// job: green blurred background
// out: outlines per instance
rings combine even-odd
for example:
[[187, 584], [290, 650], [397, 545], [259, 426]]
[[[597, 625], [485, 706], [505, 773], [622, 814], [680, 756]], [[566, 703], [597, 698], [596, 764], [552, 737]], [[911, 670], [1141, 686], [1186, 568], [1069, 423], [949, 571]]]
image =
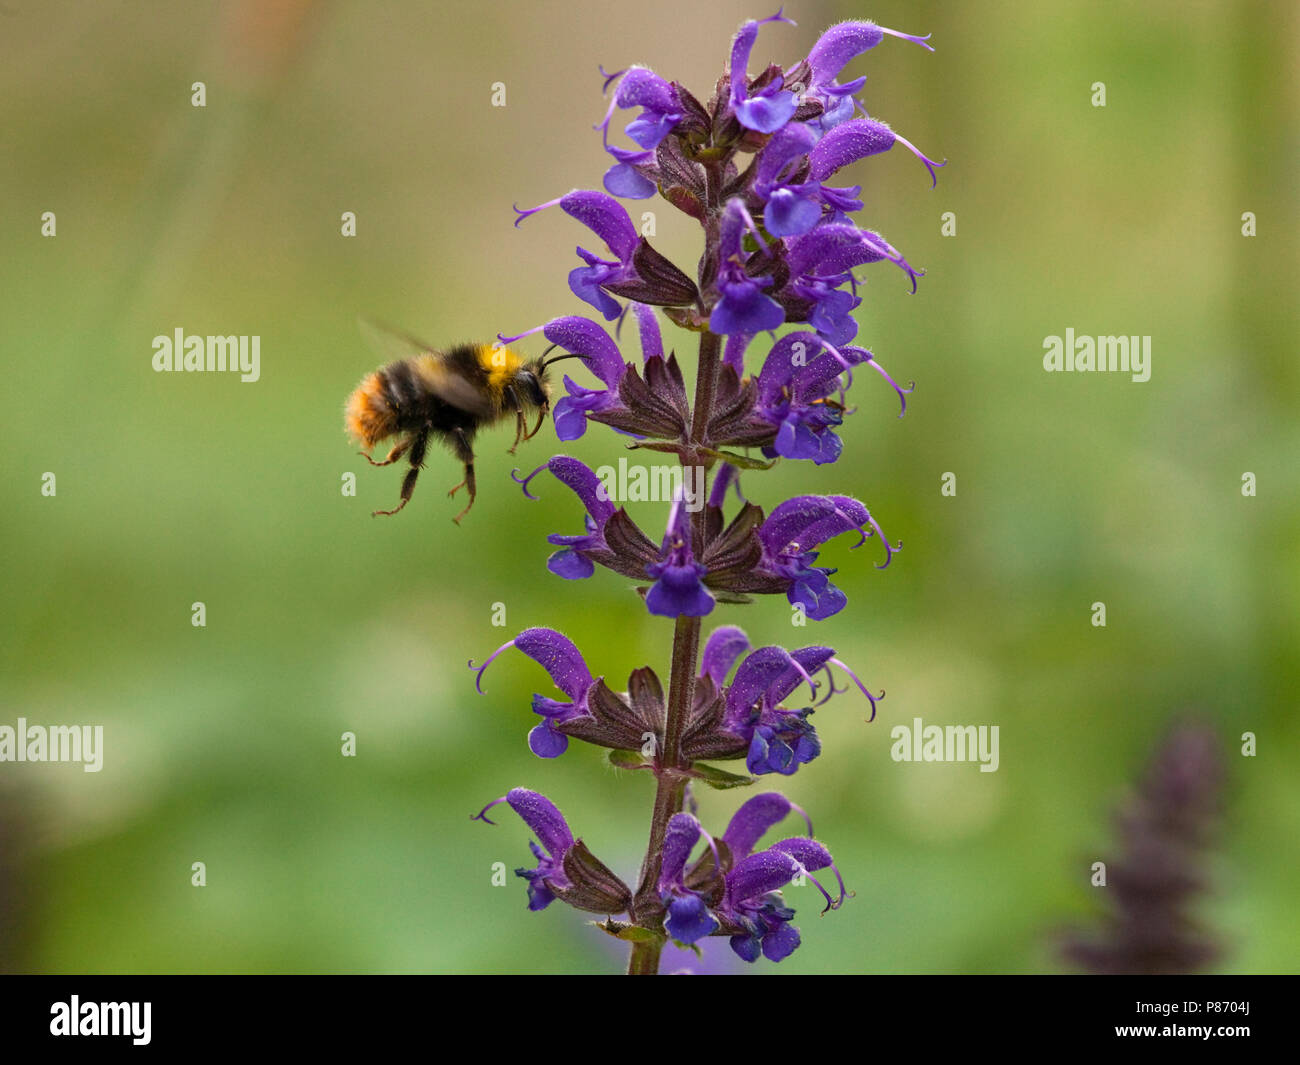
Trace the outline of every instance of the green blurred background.
[[[550, 684], [522, 655], [499, 661], [478, 697], [464, 665], [530, 624], [563, 628], [615, 684], [646, 662], [666, 675], [670, 633], [612, 573], [566, 583], [545, 572], [546, 533], [580, 529], [576, 500], [549, 478], [529, 504], [507, 476], [560, 450], [549, 428], [511, 459], [509, 428], [480, 438], [480, 501], [460, 529], [444, 494], [459, 472], [438, 452], [400, 518], [369, 518], [396, 501], [400, 472], [366, 468], [340, 432], [344, 396], [379, 359], [358, 338], [357, 315], [377, 316], [437, 342], [518, 331], [582, 308], [564, 284], [583, 230], [557, 212], [512, 229], [512, 208], [597, 184], [607, 162], [591, 126], [603, 113], [598, 71], [641, 61], [707, 95], [740, 21], [772, 12], [734, 2], [393, 4], [323, 3], [12, 3], [0, 10], [0, 214], [5, 381], [1, 720], [105, 726], [105, 768], [0, 763], [7, 897], [3, 966], [36, 971], [617, 971], [618, 946], [560, 907], [529, 915], [521, 882], [491, 887], [491, 865], [527, 862], [527, 830], [510, 816], [491, 829], [468, 816], [516, 784], [546, 792], [605, 861], [633, 877], [647, 830], [652, 780], [611, 770], [591, 747], [545, 763], [528, 753], [529, 694]], [[1294, 971], [1300, 958], [1300, 730], [1295, 719], [1300, 639], [1296, 329], [1297, 7], [1289, 3], [801, 3], [787, 7], [799, 27], [765, 26], [751, 65], [801, 56], [830, 21], [857, 16], [934, 38], [935, 55], [893, 39], [855, 62], [870, 109], [947, 166], [933, 192], [922, 167], [900, 150], [856, 166], [871, 225], [928, 271], [915, 298], [890, 267], [869, 269], [859, 335], [895, 376], [918, 386], [902, 421], [884, 383], [862, 374], [838, 465], [787, 464], [746, 480], [747, 495], [767, 506], [799, 490], [858, 494], [905, 549], [886, 572], [838, 542], [825, 553], [851, 603], [834, 619], [794, 631], [783, 599], [717, 609], [710, 621], [744, 624], [756, 643], [827, 641], [888, 696], [874, 725], [847, 696], [817, 714], [824, 756], [779, 786], [810, 811], [857, 897], [820, 921], [813, 888], [793, 889], [805, 946], [775, 971], [1016, 972], [1057, 970], [1051, 933], [1101, 911], [1088, 863], [1112, 857], [1112, 813], [1172, 716], [1193, 709], [1216, 723], [1228, 751], [1227, 811], [1204, 916], [1231, 945], [1224, 971]], [[152, 337], [175, 330], [262, 336], [262, 380], [152, 372]], [[928, 723], [1000, 725], [1001, 769], [891, 762], [889, 728], [918, 716]], [[1042, 338], [1065, 332], [1153, 336], [1152, 380], [1042, 372]], [[658, 247], [686, 265], [697, 255], [695, 224], [658, 202]], [[621, 452], [613, 434], [597, 430], [563, 449], [597, 465]], [[719, 831], [743, 794], [699, 794], [701, 819]], [[662, 528], [663, 504], [630, 508], [648, 529]], [[340, 757], [342, 731], [356, 732], [358, 757]], [[1258, 734], [1257, 758], [1237, 753], [1245, 730]], [[358, 236], [340, 236], [341, 212], [357, 213]], [[57, 213], [57, 238], [39, 235], [43, 211]], [[207, 83], [207, 108], [191, 107], [192, 82]], [[207, 887], [190, 886], [192, 862], [206, 862]], [[1107, 627], [1090, 625], [1092, 602], [1107, 603]], [[193, 601], [206, 603], [207, 628], [191, 627]], [[57, 473], [57, 497], [40, 495], [43, 472]], [[1258, 236], [1242, 237], [1242, 212], [1256, 213]], [[1257, 475], [1258, 496], [1242, 497], [1242, 472]], [[690, 364], [691, 338], [665, 327]]]

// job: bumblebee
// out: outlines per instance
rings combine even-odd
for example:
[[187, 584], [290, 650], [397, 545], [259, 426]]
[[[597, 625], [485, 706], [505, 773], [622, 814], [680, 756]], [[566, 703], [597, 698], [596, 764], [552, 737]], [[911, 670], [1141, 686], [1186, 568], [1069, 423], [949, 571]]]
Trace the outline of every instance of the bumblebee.
[[[362, 322], [363, 333], [382, 352], [400, 357], [366, 376], [346, 402], [345, 429], [364, 449], [361, 453], [373, 466], [388, 466], [405, 457], [409, 463], [396, 508], [374, 511], [372, 516], [391, 515], [403, 509], [413, 492], [431, 437], [449, 446], [464, 468], [464, 478], [447, 493], [452, 497], [462, 487], [467, 489], [468, 503], [453, 520], [459, 524], [472, 507], [476, 496], [473, 441], [478, 430], [515, 415], [517, 433], [509, 452], [538, 433], [551, 406], [546, 355], [528, 361], [503, 345], [460, 344], [441, 350], [374, 323]], [[384, 460], [376, 461], [368, 453], [375, 445], [391, 437], [397, 438]], [[526, 415], [536, 410], [537, 423], [529, 432]]]

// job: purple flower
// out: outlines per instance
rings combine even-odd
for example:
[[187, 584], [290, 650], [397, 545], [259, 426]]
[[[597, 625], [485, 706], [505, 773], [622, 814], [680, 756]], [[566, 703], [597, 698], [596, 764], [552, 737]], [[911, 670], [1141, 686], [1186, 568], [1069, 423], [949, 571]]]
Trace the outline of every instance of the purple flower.
[[817, 141], [816, 135], [806, 124], [794, 123], [786, 126], [774, 135], [758, 156], [752, 190], [765, 205], [764, 222], [767, 233], [777, 237], [787, 237], [804, 233], [811, 229], [821, 220], [823, 209], [818, 197], [820, 185], [792, 179], [802, 171], [801, 161], [806, 159]]
[[701, 581], [708, 569], [696, 560], [692, 552], [690, 519], [686, 512], [682, 495], [678, 493], [671, 510], [666, 532], [658, 561], [647, 566], [645, 573], [656, 581], [646, 595], [646, 605], [651, 614], [667, 617], [697, 617], [709, 614], [714, 606], [714, 598]]
[[846, 603], [846, 596], [828, 580], [835, 571], [813, 566], [817, 558], [816, 547], [843, 532], [858, 531], [861, 535], [857, 547], [871, 535], [865, 525], [881, 537], [887, 551], [884, 569], [901, 543], [892, 547], [864, 505], [848, 496], [809, 496], [794, 497], [777, 506], [759, 528], [757, 534], [763, 548], [762, 571], [787, 583], [787, 597], [790, 603], [801, 605], [807, 617], [820, 621], [839, 612]]
[[[631, 301], [629, 305], [637, 321], [640, 341], [642, 349], [643, 363], [653, 358], [663, 358], [664, 352], [662, 336], [654, 309], [647, 305]], [[622, 324], [620, 319], [620, 330]]]
[[932, 177], [932, 187], [937, 184], [936, 168], [946, 165], [929, 159], [909, 141], [893, 131], [883, 122], [865, 118], [844, 122], [826, 133], [809, 153], [810, 175], [816, 182], [822, 182], [842, 168], [860, 159], [889, 150], [896, 143], [901, 143], [926, 166]]
[[537, 212], [555, 205], [593, 231], [606, 245], [613, 259], [604, 259], [579, 246], [575, 251], [587, 266], [577, 268], [569, 273], [569, 285], [574, 294], [597, 309], [609, 320], [617, 319], [623, 310], [610, 293], [653, 305], [686, 306], [695, 303], [698, 293], [693, 282], [654, 249], [638, 233], [625, 208], [611, 196], [596, 191], [574, 190], [564, 196], [530, 209], [516, 209], [516, 225]]
[[574, 294], [597, 309], [609, 320], [617, 318], [621, 312], [619, 304], [601, 288], [604, 284], [627, 279], [635, 275], [632, 260], [639, 239], [638, 234], [626, 210], [611, 197], [600, 192], [575, 190], [563, 196], [530, 209], [515, 209], [518, 216], [515, 225], [541, 210], [558, 205], [563, 211], [583, 224], [604, 241], [614, 259], [602, 259], [578, 246], [577, 253], [588, 265], [572, 271], [569, 276], [570, 287]]
[[503, 343], [511, 343], [539, 331], [553, 344], [583, 359], [595, 375], [605, 383], [605, 389], [589, 389], [575, 383], [567, 374], [563, 379], [568, 395], [557, 402], [554, 408], [554, 422], [557, 436], [562, 442], [577, 439], [585, 434], [588, 415], [619, 407], [618, 386], [626, 370], [626, 365], [617, 345], [598, 323], [582, 316], [568, 316], [553, 319], [544, 325], [512, 337], [499, 336]]
[[851, 364], [850, 359], [813, 333], [797, 332], [784, 336], [774, 344], [759, 375], [755, 416], [776, 428], [775, 442], [764, 452], [792, 459], [810, 459], [816, 464], [834, 462], [839, 456], [843, 445], [832, 429], [843, 422], [844, 404], [829, 399], [840, 387], [840, 376]]
[[784, 17], [780, 8], [776, 14], [765, 19], [745, 22], [733, 39], [730, 61], [731, 105], [740, 124], [747, 129], [762, 133], [771, 133], [781, 128], [792, 118], [798, 106], [797, 96], [783, 89], [781, 78], [774, 79], [751, 94], [747, 74], [748, 61], [760, 26], [772, 22], [783, 22], [795, 26], [793, 21]]
[[[755, 854], [752, 849], [761, 837], [792, 810], [800, 811], [782, 795], [764, 792], [744, 803], [732, 818], [722, 840], [727, 848], [722, 852], [690, 813], [678, 813], [670, 819], [664, 841], [662, 864], [657, 887], [667, 913], [665, 926], [672, 938], [689, 945], [709, 935], [728, 935], [734, 953], [750, 963], [763, 956], [775, 962], [786, 958], [800, 943], [799, 933], [790, 923], [796, 912], [783, 905], [778, 890], [798, 877], [807, 876], [821, 891], [829, 909], [839, 908], [847, 893], [828, 849], [811, 837], [791, 837]], [[840, 887], [836, 899], [811, 874], [825, 868], [833, 869]], [[709, 843], [709, 851], [688, 870], [687, 860], [701, 836]]]
[[700, 655], [699, 677], [710, 677], [717, 688], [721, 688], [735, 661], [751, 646], [747, 636], [740, 628], [733, 626], [721, 626], [710, 634]]
[[771, 277], [752, 278], [745, 270], [746, 257], [743, 248], [743, 236], [748, 230], [759, 240], [756, 226], [739, 198], [733, 198], [726, 203], [720, 226], [719, 267], [717, 286], [720, 297], [711, 314], [708, 327], [714, 334], [755, 333], [775, 329], [785, 321], [785, 313], [781, 306], [761, 291], [774, 283]]
[[[812, 646], [789, 652], [778, 646], [766, 646], [751, 653], [743, 660], [730, 686], [725, 689], [725, 712], [721, 726], [748, 744], [747, 767], [750, 773], [761, 775], [772, 772], [789, 775], [821, 753], [820, 741], [808, 719], [815, 708], [846, 689], [836, 687], [829, 668], [836, 666], [848, 674], [870, 703], [874, 720], [876, 703], [885, 694], [874, 695], [829, 647]], [[831, 690], [815, 704], [794, 711], [781, 705], [802, 683], [807, 682], [815, 698], [819, 687], [811, 677], [824, 669]]]
[[[726, 876], [726, 892], [718, 911], [726, 923], [743, 929], [730, 937], [730, 943], [736, 954], [746, 961], [756, 961], [760, 955], [776, 963], [787, 957], [802, 943], [798, 930], [790, 923], [796, 912], [782, 904], [778, 890], [800, 876], [808, 876], [827, 899], [827, 909], [839, 908], [846, 894], [841, 877], [828, 850], [817, 841], [804, 837], [794, 837], [780, 842], [739, 862]], [[834, 871], [840, 886], [840, 897], [836, 900], [812, 874], [827, 867]]]
[[516, 869], [516, 875], [526, 879], [530, 911], [541, 911], [557, 898], [567, 904], [586, 911], [613, 915], [625, 912], [631, 901], [631, 890], [591, 852], [580, 839], [575, 839], [559, 809], [543, 795], [523, 788], [514, 788], [507, 795], [488, 804], [472, 819], [495, 825], [486, 815], [491, 808], [506, 802], [536, 834], [540, 843], [530, 841], [530, 847], [538, 863], [533, 869]]
[[542, 911], [556, 898], [554, 889], [562, 890], [570, 885], [562, 866], [563, 858], [575, 841], [567, 823], [558, 808], [541, 794], [520, 788], [514, 788], [505, 796], [490, 803], [474, 818], [489, 824], [496, 824], [485, 815], [493, 807], [505, 802], [519, 815], [538, 837], [540, 844], [530, 841], [530, 848], [539, 862], [534, 869], [516, 869], [516, 874], [528, 881], [529, 910]]
[[923, 37], [909, 35], [881, 27], [870, 21], [851, 21], [834, 25], [821, 36], [810, 51], [806, 61], [810, 74], [806, 97], [822, 102], [824, 111], [818, 122], [820, 128], [827, 130], [852, 117], [855, 107], [854, 94], [864, 85], [865, 77], [843, 84], [836, 80], [839, 74], [852, 59], [876, 46], [887, 35], [909, 40], [932, 52], [927, 35]]
[[908, 275], [912, 282], [912, 291], [916, 291], [916, 280], [924, 271], [913, 270], [903, 256], [878, 234], [861, 230], [850, 224], [824, 224], [804, 235], [790, 240], [787, 262], [793, 280], [790, 287], [792, 293], [814, 301], [824, 298], [827, 289], [818, 283], [831, 279], [836, 287], [848, 279], [849, 271], [856, 266], [887, 260], [895, 264]]
[[753, 338], [753, 334], [733, 333], [727, 336], [722, 359], [723, 365], [734, 369], [738, 377], [744, 374], [744, 354], [749, 344]]
[[498, 648], [478, 667], [470, 660], [469, 668], [476, 670], [476, 688], [482, 695], [481, 678], [486, 668], [508, 648], [514, 647], [543, 666], [559, 689], [570, 698], [565, 702], [534, 694], [531, 709], [544, 719], [529, 732], [528, 743], [533, 753], [542, 758], [556, 758], [568, 748], [569, 739], [557, 727], [573, 720], [591, 716], [588, 707], [588, 694], [596, 682], [576, 645], [556, 630], [545, 628], [529, 628]]
[[606, 88], [617, 81], [617, 87], [604, 120], [596, 127], [606, 134], [615, 109], [641, 108], [640, 115], [625, 128], [626, 135], [644, 150], [653, 150], [671, 132], [683, 116], [682, 104], [673, 85], [647, 68], [634, 66], [607, 77]]
[[586, 508], [585, 522], [586, 533], [578, 535], [551, 534], [547, 541], [561, 548], [547, 559], [547, 569], [564, 579], [583, 579], [593, 576], [595, 565], [585, 552], [596, 553], [607, 551], [604, 535], [605, 525], [616, 511], [603, 484], [593, 470], [578, 460], [562, 455], [552, 458], [521, 479], [513, 473], [514, 480], [522, 485], [524, 493], [529, 499], [537, 499], [528, 490], [528, 484], [544, 468], [575, 492]]
[[[830, 669], [837, 667], [844, 671], [871, 703], [873, 721], [876, 701], [884, 695], [874, 695], [829, 647], [813, 646], [790, 651], [774, 645], [751, 651], [746, 633], [732, 625], [716, 629], [707, 640], [701, 656], [700, 683], [704, 701], [696, 718], [710, 723], [710, 730], [692, 730], [686, 747], [695, 757], [728, 758], [745, 757], [748, 771], [756, 776], [774, 772], [789, 776], [819, 755], [821, 744], [808, 718], [820, 706], [836, 695], [851, 689], [837, 687]], [[806, 681], [816, 702], [797, 710], [782, 705]], [[821, 685], [812, 678], [823, 671], [830, 690], [817, 699]], [[740, 656], [745, 655], [730, 686], [724, 681]]]
[[[682, 106], [674, 86], [648, 69], [636, 66], [606, 77], [606, 89], [615, 81], [618, 85], [605, 118], [596, 128], [600, 129], [605, 149], [617, 162], [605, 173], [604, 184], [609, 193], [626, 198], [643, 199], [655, 194], [656, 184], [636, 168], [654, 164], [654, 149], [671, 133], [683, 116]], [[625, 134], [639, 146], [639, 150], [629, 150], [610, 145], [608, 141], [608, 130], [615, 109], [641, 108], [639, 116], [625, 128]]]
[[529, 499], [537, 499], [528, 489], [530, 483], [544, 468], [574, 491], [586, 508], [585, 533], [578, 535], [551, 534], [547, 540], [560, 548], [547, 560], [547, 567], [558, 576], [568, 579], [582, 579], [592, 576], [596, 563], [635, 579], [644, 579], [648, 566], [666, 561], [667, 547], [663, 552], [635, 525], [622, 508], [615, 508], [605, 485], [597, 474], [577, 459], [561, 455], [552, 458], [521, 478], [516, 470], [511, 474]]
[[[686, 886], [686, 863], [703, 831], [698, 821], [688, 813], [677, 813], [669, 820], [663, 845], [661, 870], [657, 886], [661, 900], [667, 909], [666, 929], [675, 940], [688, 945], [712, 934], [720, 927], [720, 921], [710, 913], [707, 903], [700, 892]], [[716, 848], [710, 838], [709, 842], [717, 863]]]
[[742, 663], [726, 695], [727, 709], [723, 727], [749, 740], [749, 747], [745, 762], [750, 773], [761, 775], [772, 772], [789, 775], [821, 754], [821, 745], [814, 729], [807, 719], [813, 709], [789, 710], [778, 705], [804, 680], [815, 690], [810, 674], [824, 667], [835, 655], [830, 647], [811, 647], [789, 652], [777, 646], [768, 646], [753, 652]]

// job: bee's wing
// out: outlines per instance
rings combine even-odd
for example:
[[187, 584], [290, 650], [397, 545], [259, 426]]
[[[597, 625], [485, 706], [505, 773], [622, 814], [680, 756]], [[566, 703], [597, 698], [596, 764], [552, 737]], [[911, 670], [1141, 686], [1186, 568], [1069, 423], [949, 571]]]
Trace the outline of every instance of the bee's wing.
[[405, 360], [421, 355], [428, 354], [437, 355], [437, 350], [431, 345], [382, 323], [365, 317], [359, 317], [358, 322], [359, 329], [364, 340], [379, 356], [391, 361]]
[[433, 346], [399, 330], [362, 316], [358, 321], [362, 336], [378, 355], [392, 361], [420, 360], [420, 365], [427, 368], [425, 376], [426, 383], [440, 398], [458, 408], [481, 417], [488, 417], [495, 413], [491, 401], [477, 388], [446, 362], [441, 352]]

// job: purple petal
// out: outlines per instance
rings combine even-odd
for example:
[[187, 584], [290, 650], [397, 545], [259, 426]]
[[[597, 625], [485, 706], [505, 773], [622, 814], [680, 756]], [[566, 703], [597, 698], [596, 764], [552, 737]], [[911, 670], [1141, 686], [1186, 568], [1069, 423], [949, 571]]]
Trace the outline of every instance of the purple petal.
[[847, 63], [854, 58], [879, 44], [885, 32], [881, 27], [870, 21], [851, 21], [838, 24], [825, 31], [810, 50], [807, 60], [812, 71], [812, 84], [821, 85], [832, 82]]
[[747, 281], [739, 283], [723, 283], [719, 286], [722, 292], [722, 298], [711, 313], [709, 327], [712, 332], [719, 335], [726, 335], [739, 332], [752, 334], [776, 329], [785, 321], [785, 310], [776, 302], [762, 293], [756, 284]]
[[729, 901], [736, 903], [757, 899], [769, 892], [779, 889], [789, 883], [799, 872], [800, 867], [796, 860], [787, 854], [769, 849], [749, 856], [736, 864], [726, 878]]
[[615, 102], [619, 108], [641, 107], [655, 112], [666, 113], [681, 110], [676, 91], [671, 84], [648, 68], [634, 66], [628, 69], [622, 77], [615, 95]]
[[722, 260], [740, 260], [744, 254], [743, 239], [747, 231], [754, 235], [756, 239], [760, 239], [754, 221], [740, 198], [734, 196], [724, 205], [722, 218], [719, 224], [719, 255]]
[[846, 496], [830, 496], [825, 498], [835, 505], [834, 512], [808, 525], [801, 533], [799, 542], [803, 550], [811, 550], [840, 534], [852, 530], [859, 530], [869, 519], [869, 512], [861, 502]]
[[726, 701], [728, 717], [734, 720], [743, 717], [779, 677], [791, 668], [792, 658], [784, 648], [772, 644], [758, 649], [747, 656], [738, 669], [728, 689]]
[[834, 515], [837, 506], [829, 497], [807, 495], [790, 498], [774, 508], [760, 527], [758, 533], [760, 539], [772, 553], [779, 553], [794, 542], [799, 541], [804, 531], [811, 525]]
[[798, 664], [799, 668], [791, 667], [771, 684], [765, 695], [766, 700], [773, 705], [781, 704], [808, 676], [813, 674], [835, 656], [834, 648], [822, 646], [811, 646], [791, 651], [791, 658]]
[[768, 792], [754, 796], [743, 804], [732, 817], [722, 838], [731, 852], [734, 862], [738, 862], [749, 856], [755, 845], [770, 828], [785, 818], [795, 807], [786, 796], [775, 792]]
[[777, 928], [762, 937], [762, 953], [769, 961], [778, 962], [789, 956], [801, 943], [801, 937], [797, 928], [787, 923], [783, 923]]
[[576, 701], [582, 699], [594, 681], [579, 650], [573, 642], [556, 630], [545, 628], [531, 628], [523, 631], [516, 637], [515, 644], [516, 648], [537, 662], [548, 672], [556, 686]]
[[508, 803], [533, 831], [550, 855], [557, 860], [572, 846], [574, 839], [561, 812], [551, 801], [541, 794], [521, 788], [515, 788], [509, 792], [506, 798]]
[[632, 301], [631, 306], [637, 320], [644, 361], [654, 357], [662, 357], [664, 352], [662, 338], [655, 311], [653, 307]]
[[650, 150], [656, 148], [663, 139], [671, 132], [681, 117], [680, 113], [657, 114], [646, 110], [642, 116], [628, 124], [625, 130], [626, 135], [643, 149]]
[[657, 579], [646, 596], [646, 607], [652, 615], [668, 617], [698, 617], [710, 614], [715, 604], [714, 596], [703, 587], [700, 579], [706, 571], [705, 567], [697, 563], [689, 562], [681, 565], [661, 564], [649, 568], [657, 571]]
[[626, 366], [618, 346], [601, 325], [591, 319], [580, 316], [566, 316], [554, 319], [547, 323], [543, 330], [545, 337], [569, 353], [583, 356], [583, 362], [610, 388], [616, 388], [626, 370]]
[[764, 211], [764, 222], [769, 233], [778, 237], [796, 236], [806, 233], [814, 227], [822, 217], [822, 208], [819, 202], [790, 188], [782, 188], [772, 192]]
[[688, 857], [701, 836], [701, 827], [697, 819], [687, 813], [676, 813], [669, 820], [661, 850], [662, 861], [658, 887], [661, 893], [680, 883]]
[[809, 872], [814, 872], [833, 865], [832, 856], [825, 846], [819, 842], [806, 837], [794, 837], [774, 843], [770, 849], [789, 854]]
[[812, 620], [824, 620], [840, 612], [847, 603], [847, 598], [841, 590], [829, 583], [824, 573], [818, 572], [820, 579], [817, 583], [802, 581], [795, 583], [787, 593], [787, 599], [792, 604], [801, 606], [806, 617]]
[[595, 566], [593, 562], [581, 555], [572, 548], [566, 548], [552, 554], [547, 561], [547, 567], [549, 571], [565, 579], [585, 579], [590, 577], [594, 574]]
[[838, 348], [857, 337], [858, 325], [851, 313], [861, 302], [859, 298], [848, 292], [842, 291], [831, 291], [818, 300], [809, 318], [809, 323], [825, 339]]
[[556, 478], [572, 490], [579, 498], [588, 512], [600, 528], [611, 517], [616, 509], [604, 488], [604, 484], [592, 469], [577, 459], [559, 454], [548, 461], [545, 466]]
[[729, 938], [729, 944], [734, 952], [743, 960], [750, 962], [756, 962], [761, 955], [761, 938], [756, 935], [736, 935]]
[[774, 343], [765, 360], [758, 378], [760, 401], [768, 405], [774, 403], [793, 382], [795, 375], [806, 368], [825, 351], [825, 342], [814, 333], [805, 331], [797, 331], [784, 336]]
[[749, 344], [753, 338], [753, 334], [731, 333], [727, 338], [723, 355], [723, 364], [734, 369], [738, 375], [744, 376], [744, 354]]
[[810, 154], [811, 174], [816, 181], [823, 181], [843, 167], [865, 157], [889, 150], [895, 142], [896, 136], [887, 125], [868, 119], [857, 119], [839, 124], [824, 136]]
[[738, 657], [750, 648], [750, 643], [744, 631], [734, 626], [723, 626], [716, 629], [710, 634], [701, 654], [700, 676], [709, 676], [719, 689], [723, 685], [726, 677]]
[[587, 267], [577, 267], [568, 274], [569, 287], [576, 296], [596, 309], [611, 321], [617, 319], [622, 311], [618, 302], [599, 286], [611, 276], [607, 270]]
[[765, 19], [747, 21], [740, 28], [733, 39], [729, 67], [733, 102], [744, 100], [748, 85], [747, 66], [760, 26], [770, 22], [778, 21], [793, 25], [793, 21], [783, 16], [783, 9], [779, 9], [776, 14]]
[[609, 195], [597, 191], [575, 190], [560, 198], [559, 206], [567, 213], [598, 235], [620, 261], [627, 263], [635, 250], [639, 235], [625, 208]]
[[719, 927], [719, 923], [709, 911], [704, 901], [693, 893], [672, 899], [668, 906], [668, 917], [665, 923], [665, 928], [674, 939], [682, 943], [691, 944], [709, 935]]
[[791, 241], [787, 260], [792, 276], [816, 274], [831, 275], [843, 273], [851, 268], [883, 257], [878, 248], [868, 242], [865, 233], [852, 224], [830, 224], [819, 226], [811, 232]]
[[536, 756], [548, 759], [558, 757], [566, 751], [569, 741], [567, 736], [553, 729], [549, 722], [541, 722], [529, 732], [528, 739], [529, 748]]
[[798, 100], [791, 92], [780, 91], [773, 96], [759, 95], [734, 105], [736, 116], [742, 126], [760, 133], [771, 133], [783, 127], [793, 116], [798, 107]]
[[628, 163], [616, 163], [607, 170], [602, 181], [604, 188], [613, 195], [628, 199], [646, 199], [652, 197], [658, 189], [655, 182], [644, 176]]
[[554, 406], [553, 417], [557, 438], [564, 443], [581, 438], [585, 434], [587, 423], [585, 409], [573, 403], [571, 399], [564, 397]]
[[793, 124], [787, 126], [773, 136], [759, 155], [755, 176], [755, 184], [760, 188], [774, 184], [788, 164], [809, 153], [817, 142], [816, 135], [804, 124]]

